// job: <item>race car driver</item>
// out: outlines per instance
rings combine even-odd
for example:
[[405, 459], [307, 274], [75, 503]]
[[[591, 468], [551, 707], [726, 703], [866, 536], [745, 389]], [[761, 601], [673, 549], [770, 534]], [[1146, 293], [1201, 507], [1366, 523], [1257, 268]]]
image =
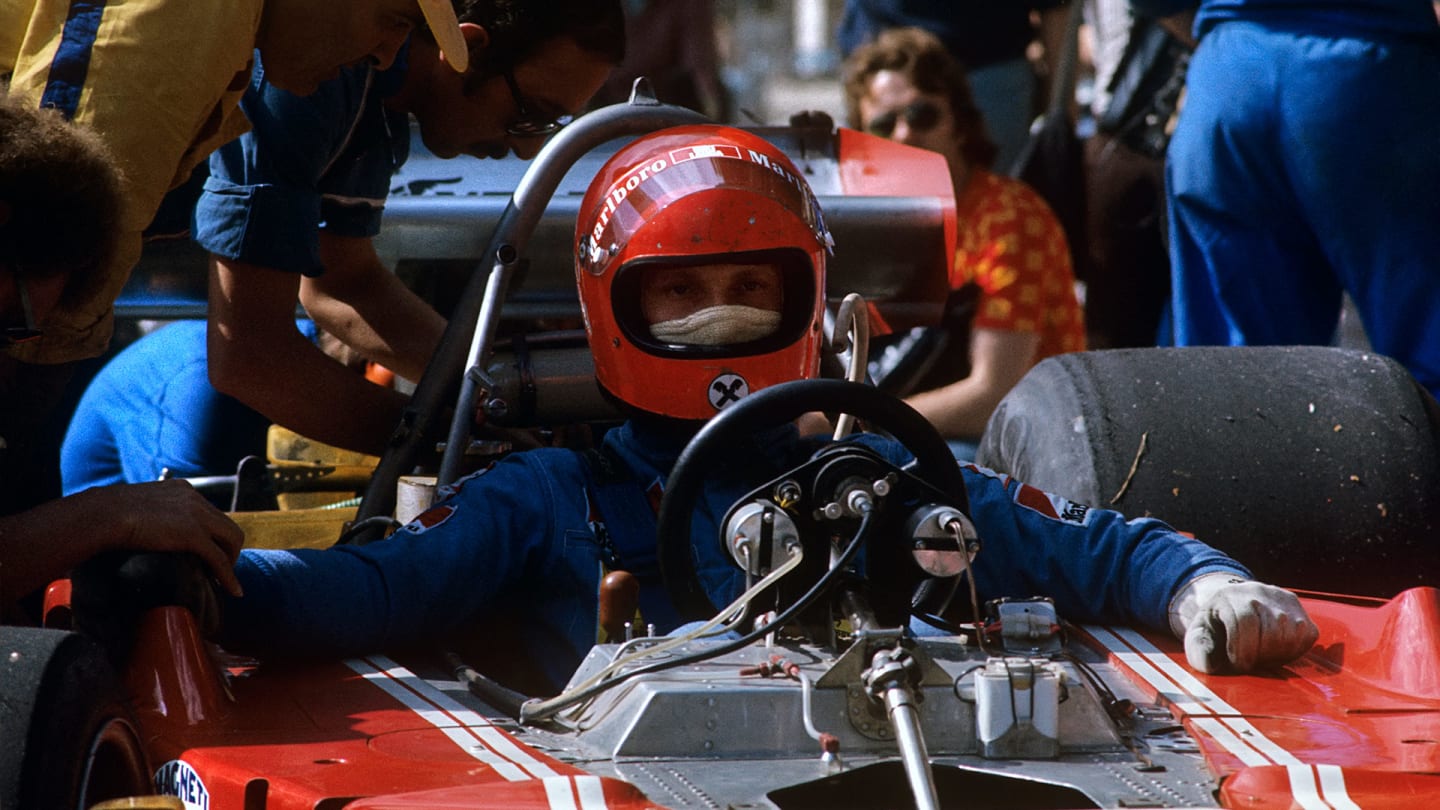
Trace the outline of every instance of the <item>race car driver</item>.
[[[629, 497], [601, 493], [617, 481], [613, 471], [603, 479], [585, 454], [561, 447], [521, 452], [458, 482], [429, 510], [382, 542], [317, 550], [245, 550], [236, 568], [245, 596], [224, 600], [222, 642], [234, 650], [286, 655], [357, 654], [448, 636], [479, 616], [524, 615], [519, 655], [540, 661], [554, 686], [561, 685], [596, 638], [601, 563], [631, 571], [641, 582], [640, 610], [665, 633], [678, 623], [655, 571], [656, 532], [650, 497], [666, 481], [679, 453], [702, 424], [736, 396], [817, 374], [826, 261], [831, 241], [809, 186], [781, 150], [749, 132], [710, 125], [674, 128], [642, 137], [619, 150], [598, 173], [581, 205], [576, 239], [576, 273], [599, 385], [633, 415], [604, 437], [605, 455], [623, 469], [619, 478]], [[1318, 634], [1298, 600], [1284, 589], [1251, 581], [1243, 565], [1151, 518], [1128, 521], [1119, 513], [1069, 504], [981, 468], [963, 470], [973, 521], [985, 545], [972, 574], [985, 597], [1048, 595], [1069, 620], [1128, 623], [1172, 630], [1184, 639], [1192, 663], [1208, 671], [1246, 671], [1287, 662], [1308, 650]], [[748, 489], [806, 460], [822, 440], [803, 441], [789, 424], [751, 439], [746, 475], [722, 468], [707, 477], [690, 526], [697, 578], [716, 605], [738, 595], [744, 577], [715, 544], [717, 518]], [[909, 455], [895, 442], [868, 436], [870, 446], [898, 463]]]

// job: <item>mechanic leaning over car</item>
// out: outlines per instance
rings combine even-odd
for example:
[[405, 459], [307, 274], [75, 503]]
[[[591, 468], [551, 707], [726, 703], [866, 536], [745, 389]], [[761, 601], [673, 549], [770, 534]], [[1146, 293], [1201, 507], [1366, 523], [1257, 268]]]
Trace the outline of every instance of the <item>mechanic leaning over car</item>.
[[[723, 392], [753, 390], [817, 375], [829, 236], [809, 185], [782, 151], [753, 134], [717, 125], [672, 128], [642, 137], [619, 150], [598, 173], [580, 206], [576, 274], [599, 386], [628, 411], [629, 420], [605, 434], [603, 454], [620, 470], [631, 508], [597, 497], [602, 480], [592, 459], [569, 448], [544, 448], [517, 453], [448, 487], [434, 507], [383, 541], [318, 550], [244, 550], [236, 567], [246, 595], [224, 600], [222, 643], [235, 651], [288, 655], [349, 655], [438, 639], [502, 613], [523, 618], [519, 646], [495, 644], [495, 655], [538, 659], [558, 687], [596, 639], [601, 565], [632, 572], [641, 583], [640, 610], [663, 633], [679, 623], [657, 571], [654, 502], [687, 440], [724, 404], [715, 384], [724, 375]], [[1048, 595], [1071, 621], [1129, 623], [1171, 630], [1183, 639], [1192, 663], [1208, 671], [1246, 671], [1290, 661], [1310, 648], [1318, 634], [1296, 597], [1283, 589], [1250, 580], [1244, 566], [1153, 519], [1127, 520], [1116, 512], [1070, 504], [983, 469], [968, 466], [963, 473], [975, 526], [985, 546], [972, 572], [984, 598]], [[691, 535], [698, 578], [714, 604], [729, 604], [743, 587], [743, 574], [718, 547], [716, 521], [750, 488], [808, 459], [824, 439], [804, 440], [788, 425], [750, 437], [745, 475], [728, 468], [710, 471], [693, 516]], [[894, 441], [866, 435], [859, 439], [897, 465], [910, 454]]]
[[[118, 237], [122, 186], [112, 159], [99, 138], [85, 126], [67, 123], [57, 111], [35, 109], [18, 97], [0, 96], [0, 346], [13, 347], [40, 339], [45, 315], [83, 290], [105, 269]], [[167, 481], [95, 488], [0, 517], [0, 617], [10, 623], [34, 623], [39, 616], [24, 615], [14, 605], [94, 554], [119, 548], [193, 552], [230, 591], [239, 592], [232, 567], [243, 539], [242, 530], [183, 481]], [[10, 402], [29, 394], [17, 380], [18, 360], [0, 353], [0, 402]], [[7, 430], [0, 432], [0, 459], [9, 454], [14, 435]], [[9, 478], [0, 476], [0, 488], [13, 485]]]
[[619, 0], [455, 0], [470, 61], [463, 76], [445, 66], [450, 59], [423, 30], [401, 49], [393, 67], [350, 67], [307, 98], [296, 97], [269, 82], [268, 64], [258, 64], [242, 105], [254, 130], [216, 152], [195, 215], [194, 238], [212, 254], [208, 346], [211, 382], [217, 389], [302, 435], [351, 450], [380, 454], [405, 405], [405, 395], [361, 379], [326, 356], [297, 330], [294, 315], [297, 297], [320, 328], [400, 376], [416, 382], [444, 333], [444, 320], [382, 264], [373, 245], [394, 171], [408, 158], [412, 113], [425, 146], [438, 157], [534, 157], [546, 138], [583, 107], [624, 56], [624, 19]]
[[82, 3], [71, 0], [7, 0], [0, 4], [0, 80], [5, 92], [35, 107], [49, 107], [96, 131], [117, 162], [123, 183], [119, 243], [103, 271], [47, 316], [42, 338], [4, 350], [23, 363], [17, 370], [25, 393], [0, 407], [0, 434], [11, 439], [0, 496], [0, 515], [25, 508], [59, 494], [58, 451], [65, 414], [57, 404], [78, 360], [102, 355], [111, 338], [115, 302], [141, 252], [141, 236], [168, 190], [184, 182], [213, 149], [237, 136], [247, 125], [238, 108], [257, 50], [265, 56], [268, 78], [293, 93], [310, 93], [342, 66], [368, 60], [387, 68], [412, 29], [428, 25], [451, 54], [462, 60], [466, 54], [450, 0], [130, 0], [106, 3]]

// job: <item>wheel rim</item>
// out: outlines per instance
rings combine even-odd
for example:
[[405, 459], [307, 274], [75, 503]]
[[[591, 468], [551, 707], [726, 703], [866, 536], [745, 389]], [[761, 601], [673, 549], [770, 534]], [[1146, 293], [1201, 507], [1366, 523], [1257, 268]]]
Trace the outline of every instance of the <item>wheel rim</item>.
[[92, 738], [86, 752], [84, 765], [77, 791], [77, 810], [84, 810], [99, 801], [154, 793], [137, 729], [127, 719], [120, 717], [106, 718]]

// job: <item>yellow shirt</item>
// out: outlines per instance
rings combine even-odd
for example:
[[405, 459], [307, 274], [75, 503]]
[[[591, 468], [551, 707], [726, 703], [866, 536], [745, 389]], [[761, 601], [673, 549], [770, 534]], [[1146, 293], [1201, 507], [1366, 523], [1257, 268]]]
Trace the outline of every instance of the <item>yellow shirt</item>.
[[112, 306], [140, 255], [142, 234], [167, 191], [186, 180], [195, 166], [213, 150], [249, 128], [237, 105], [249, 82], [263, 0], [118, 0], [74, 6], [67, 0], [3, 0], [0, 13], [0, 74], [13, 72], [9, 93], [64, 110], [72, 120], [100, 132], [122, 170], [125, 205], [120, 248], [100, 283], [87, 290], [77, 304], [53, 311], [43, 324], [43, 339], [10, 347], [11, 354], [26, 362], [55, 363], [99, 355], [107, 346], [113, 326]]

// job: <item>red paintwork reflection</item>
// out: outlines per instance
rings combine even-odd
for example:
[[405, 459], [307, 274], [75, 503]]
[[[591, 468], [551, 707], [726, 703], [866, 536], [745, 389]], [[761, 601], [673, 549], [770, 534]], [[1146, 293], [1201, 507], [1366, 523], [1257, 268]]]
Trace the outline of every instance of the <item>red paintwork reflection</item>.
[[1419, 807], [1440, 805], [1440, 725], [1440, 590], [1416, 587], [1386, 601], [1303, 594], [1305, 606], [1322, 631], [1313, 651], [1280, 671], [1254, 676], [1207, 676], [1189, 671], [1177, 641], [1147, 635], [1153, 651], [1125, 650], [1113, 660], [1140, 676], [1197, 738], [1211, 768], [1224, 780], [1221, 794], [1224, 806], [1252, 808], [1327, 807]]

